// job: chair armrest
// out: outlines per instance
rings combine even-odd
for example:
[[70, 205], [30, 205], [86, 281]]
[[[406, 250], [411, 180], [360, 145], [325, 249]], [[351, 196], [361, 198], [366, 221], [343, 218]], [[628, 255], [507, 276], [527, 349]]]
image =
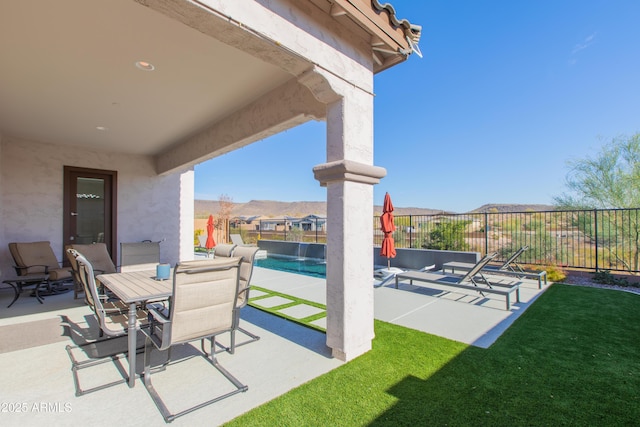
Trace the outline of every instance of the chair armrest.
[[163, 307], [154, 305], [147, 306], [148, 313], [149, 329], [146, 333], [156, 347], [160, 350], [165, 350], [171, 346], [170, 340], [172, 323], [165, 313], [168, 311]]
[[37, 265], [19, 266], [15, 266], [14, 264], [13, 268], [17, 271], [15, 272], [20, 276], [28, 274], [28, 269], [32, 268], [33, 267], [44, 267], [45, 271], [41, 274], [48, 274], [49, 266], [47, 265], [39, 265], [35, 264]]
[[237, 302], [240, 301], [241, 296], [245, 293], [244, 298], [240, 304], [236, 303], [236, 308], [241, 308], [245, 306], [248, 302], [249, 297], [249, 293], [251, 286], [249, 285], [244, 288], [238, 291], [237, 298]]

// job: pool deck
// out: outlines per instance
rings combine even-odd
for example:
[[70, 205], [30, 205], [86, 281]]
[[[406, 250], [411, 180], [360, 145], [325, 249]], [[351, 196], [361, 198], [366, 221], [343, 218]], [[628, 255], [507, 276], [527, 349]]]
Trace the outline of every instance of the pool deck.
[[[483, 348], [489, 347], [533, 302], [549, 285], [544, 286], [539, 290], [537, 280], [524, 279], [520, 288], [520, 303], [513, 302], [510, 311], [505, 310], [505, 300], [503, 296], [488, 294], [484, 297], [469, 291], [446, 288], [413, 286], [402, 280], [397, 290], [393, 280], [385, 286], [374, 289], [374, 317], [377, 319]], [[255, 267], [252, 279], [252, 285], [326, 305], [326, 279]], [[502, 277], [502, 280], [514, 280]]]

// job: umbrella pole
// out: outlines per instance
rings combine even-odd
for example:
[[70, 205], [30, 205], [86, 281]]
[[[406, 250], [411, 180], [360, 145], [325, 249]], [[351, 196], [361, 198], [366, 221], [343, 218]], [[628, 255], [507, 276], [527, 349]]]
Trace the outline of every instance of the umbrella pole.
[[390, 258], [388, 258], [388, 270], [390, 270]]

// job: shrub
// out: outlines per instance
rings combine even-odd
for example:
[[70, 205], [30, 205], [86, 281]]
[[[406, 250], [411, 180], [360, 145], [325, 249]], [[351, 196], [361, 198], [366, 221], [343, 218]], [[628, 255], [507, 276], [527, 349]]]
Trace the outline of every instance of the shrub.
[[566, 273], [561, 269], [557, 266], [548, 266], [544, 268], [547, 272], [547, 278], [549, 281], [556, 282], [560, 282], [565, 280], [566, 278]]
[[457, 220], [442, 220], [441, 222], [436, 224], [434, 229], [430, 232], [421, 247], [426, 249], [451, 250], [463, 251], [468, 249], [468, 245], [465, 240], [465, 228], [472, 222], [469, 220], [465, 220], [461, 221]]
[[593, 281], [597, 283], [609, 285], [620, 286], [626, 287], [627, 286], [632, 286], [626, 278], [622, 278], [616, 277], [607, 270], [601, 270], [594, 273], [593, 277]]
[[205, 231], [201, 229], [198, 229], [194, 230], [194, 246], [196, 246], [196, 247], [200, 245], [199, 238], [199, 236], [203, 234], [204, 232]]
[[563, 282], [566, 278], [566, 273], [559, 267], [555, 265], [551, 265], [543, 266], [536, 265], [534, 266], [529, 266], [526, 268], [536, 271], [543, 271], [543, 270], [547, 272], [547, 280], [551, 282]]

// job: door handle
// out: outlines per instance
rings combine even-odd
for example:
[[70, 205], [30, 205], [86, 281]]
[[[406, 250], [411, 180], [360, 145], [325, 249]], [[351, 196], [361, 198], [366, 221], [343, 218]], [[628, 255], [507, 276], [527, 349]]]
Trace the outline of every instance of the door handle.
[[78, 216], [78, 213], [76, 212], [71, 212], [71, 216]]

